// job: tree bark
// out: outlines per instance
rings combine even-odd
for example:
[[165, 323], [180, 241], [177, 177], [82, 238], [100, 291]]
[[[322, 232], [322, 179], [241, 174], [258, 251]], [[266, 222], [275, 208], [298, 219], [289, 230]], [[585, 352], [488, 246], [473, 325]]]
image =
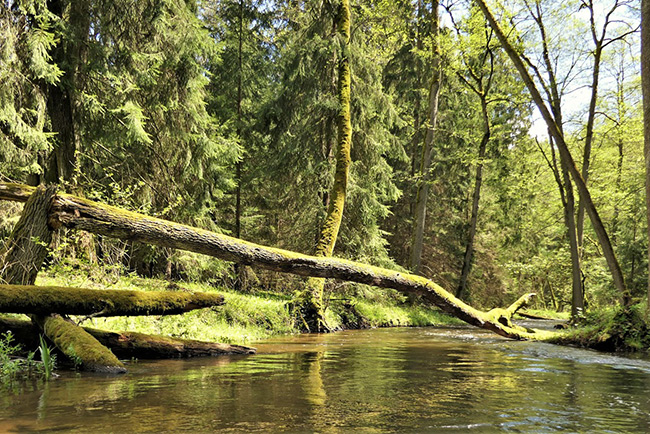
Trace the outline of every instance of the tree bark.
[[580, 200], [584, 202], [586, 210], [597, 236], [610, 271], [615, 286], [620, 293], [623, 305], [630, 305], [631, 297], [607, 232], [591, 197], [590, 193], [582, 176], [573, 159], [559, 127], [555, 122], [521, 57], [510, 42], [483, 0], [475, 0], [498, 37], [504, 49], [515, 65], [550, 131], [555, 140], [562, 158], [567, 162], [569, 171], [580, 195]]
[[51, 202], [56, 193], [54, 187], [46, 188], [41, 186], [37, 189], [31, 188], [29, 197], [20, 218], [11, 235], [5, 242], [0, 251], [0, 283], [33, 285], [39, 270], [49, 251], [49, 247], [52, 237], [51, 231], [48, 226], [47, 221]]
[[425, 140], [422, 152], [419, 175], [420, 179], [416, 196], [416, 203], [410, 260], [410, 268], [414, 273], [419, 274], [421, 270], [421, 258], [423, 248], [427, 206], [430, 185], [432, 152], [438, 115], [438, 105], [442, 79], [439, 20], [438, 10], [439, 6], [439, 0], [433, 0], [431, 8], [431, 30], [432, 69], [429, 93], [429, 116], [427, 122]]
[[[224, 235], [134, 213], [67, 194], [58, 194], [51, 206], [50, 224], [57, 228], [62, 226], [117, 238], [191, 251], [270, 270], [311, 277], [332, 278], [393, 289], [408, 294], [420, 295], [430, 303], [472, 325], [490, 330], [503, 336], [516, 339], [545, 339], [554, 334], [543, 331], [529, 331], [505, 325], [495, 320], [493, 315], [477, 310], [458, 299], [433, 282], [423, 277], [340, 259], [309, 256], [255, 244]], [[28, 186], [0, 183], [0, 199], [27, 199], [21, 193], [30, 191]]]
[[164, 292], [153, 292], [118, 290], [101, 290], [47, 286], [0, 285], [0, 312], [45, 315], [52, 313], [72, 315], [89, 315], [95, 317], [181, 314], [192, 310], [223, 305], [224, 301], [223, 295], [208, 293]]
[[[644, 149], [646, 176], [645, 180], [648, 233], [648, 271], [650, 276], [650, 0], [642, 0], [641, 5], [641, 69], [643, 100], [644, 128]], [[648, 279], [647, 296], [648, 309], [650, 310], [650, 279]]]

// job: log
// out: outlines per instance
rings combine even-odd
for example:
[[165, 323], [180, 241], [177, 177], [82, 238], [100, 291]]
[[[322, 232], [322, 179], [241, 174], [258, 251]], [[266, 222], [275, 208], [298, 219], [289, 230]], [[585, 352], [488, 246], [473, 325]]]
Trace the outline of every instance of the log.
[[94, 372], [108, 373], [117, 374], [126, 373], [126, 368], [117, 358], [114, 354], [86, 331], [82, 328], [67, 320], [57, 315], [50, 315], [37, 319], [36, 322], [43, 331], [46, 337], [52, 341], [58, 349], [83, 370]]
[[110, 348], [118, 356], [124, 358], [154, 359], [175, 358], [182, 358], [239, 354], [256, 354], [256, 349], [250, 347], [169, 337], [156, 335], [150, 335], [133, 332], [113, 332], [87, 328], [88, 332], [104, 345]]
[[[254, 354], [257, 350], [251, 347], [168, 337], [163, 336], [129, 332], [115, 332], [100, 330], [92, 328], [82, 328], [105, 346], [111, 349], [114, 354], [123, 359], [149, 359], [182, 358], [240, 354]], [[36, 349], [39, 344], [38, 338], [39, 328], [30, 321], [5, 318], [0, 318], [0, 334], [11, 331], [14, 336], [16, 342], [31, 350]]]
[[51, 313], [74, 315], [90, 315], [94, 317], [117, 316], [162, 315], [180, 314], [196, 309], [224, 305], [224, 298], [221, 294], [205, 293], [165, 292], [154, 291], [150, 292], [122, 290], [99, 290], [83, 288], [72, 288], [53, 286], [39, 286], [5, 285], [0, 284], [0, 312], [45, 315]]
[[[64, 227], [83, 230], [101, 235], [190, 251], [265, 269], [305, 276], [331, 278], [393, 289], [408, 294], [421, 295], [423, 299], [471, 325], [490, 330], [502, 336], [514, 339], [545, 339], [553, 337], [556, 333], [540, 330], [523, 330], [503, 324], [487, 313], [477, 310], [457, 298], [432, 281], [421, 276], [375, 267], [352, 261], [335, 258], [320, 258], [256, 244], [224, 235], [124, 210], [67, 194], [58, 194], [53, 200], [49, 222], [52, 227]], [[29, 188], [23, 185], [0, 183], [0, 199], [23, 200]]]

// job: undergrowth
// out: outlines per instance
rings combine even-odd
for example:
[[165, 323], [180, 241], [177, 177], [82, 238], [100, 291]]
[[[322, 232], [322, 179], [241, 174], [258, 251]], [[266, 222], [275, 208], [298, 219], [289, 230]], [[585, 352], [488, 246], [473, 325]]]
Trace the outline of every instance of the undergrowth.
[[[239, 293], [223, 288], [218, 288], [206, 283], [171, 282], [161, 279], [142, 278], [135, 275], [124, 275], [119, 279], [103, 279], [96, 274], [67, 270], [64, 274], [51, 271], [39, 273], [37, 285], [54, 285], [91, 288], [122, 289], [148, 291], [175, 291], [214, 292], [222, 294], [225, 299], [225, 305], [216, 308], [196, 310], [182, 315], [99, 318], [88, 319], [81, 325], [116, 331], [132, 331], [191, 339], [241, 344], [248, 344], [268, 338], [274, 335], [299, 333], [286, 306], [291, 296], [266, 291]], [[428, 326], [455, 323], [459, 321], [437, 311], [425, 307], [406, 304], [403, 299], [389, 296], [383, 299], [376, 297], [366, 297], [366, 291], [345, 298], [330, 302], [325, 312], [328, 323], [333, 329], [396, 326]]]

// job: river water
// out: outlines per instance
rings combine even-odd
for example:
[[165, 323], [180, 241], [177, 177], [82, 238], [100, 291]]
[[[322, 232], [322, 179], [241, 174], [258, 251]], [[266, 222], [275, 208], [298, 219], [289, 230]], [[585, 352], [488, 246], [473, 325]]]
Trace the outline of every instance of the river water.
[[25, 388], [21, 393], [3, 392], [0, 402], [0, 432], [81, 432], [85, 433], [172, 432], [391, 432], [650, 432], [650, 361], [538, 343], [508, 341], [490, 333], [468, 328], [405, 328], [349, 331], [325, 335], [307, 335], [284, 337], [258, 345], [258, 355], [130, 363], [128, 375], [118, 376], [66, 373], [52, 382]]

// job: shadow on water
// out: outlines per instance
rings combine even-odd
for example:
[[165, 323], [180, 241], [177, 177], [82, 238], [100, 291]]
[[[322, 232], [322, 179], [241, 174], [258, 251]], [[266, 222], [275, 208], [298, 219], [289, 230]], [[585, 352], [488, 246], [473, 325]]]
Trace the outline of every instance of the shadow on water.
[[396, 432], [487, 432], [502, 431], [525, 432], [650, 432], [650, 362], [537, 343], [509, 341], [484, 332], [466, 328], [444, 329], [366, 329], [332, 334], [285, 337], [257, 345], [259, 352], [256, 356], [132, 363], [128, 375], [115, 377], [67, 373], [55, 381], [19, 394], [4, 393], [0, 402], [0, 432], [163, 432], [167, 431], [230, 432], [272, 431], [309, 432]]

